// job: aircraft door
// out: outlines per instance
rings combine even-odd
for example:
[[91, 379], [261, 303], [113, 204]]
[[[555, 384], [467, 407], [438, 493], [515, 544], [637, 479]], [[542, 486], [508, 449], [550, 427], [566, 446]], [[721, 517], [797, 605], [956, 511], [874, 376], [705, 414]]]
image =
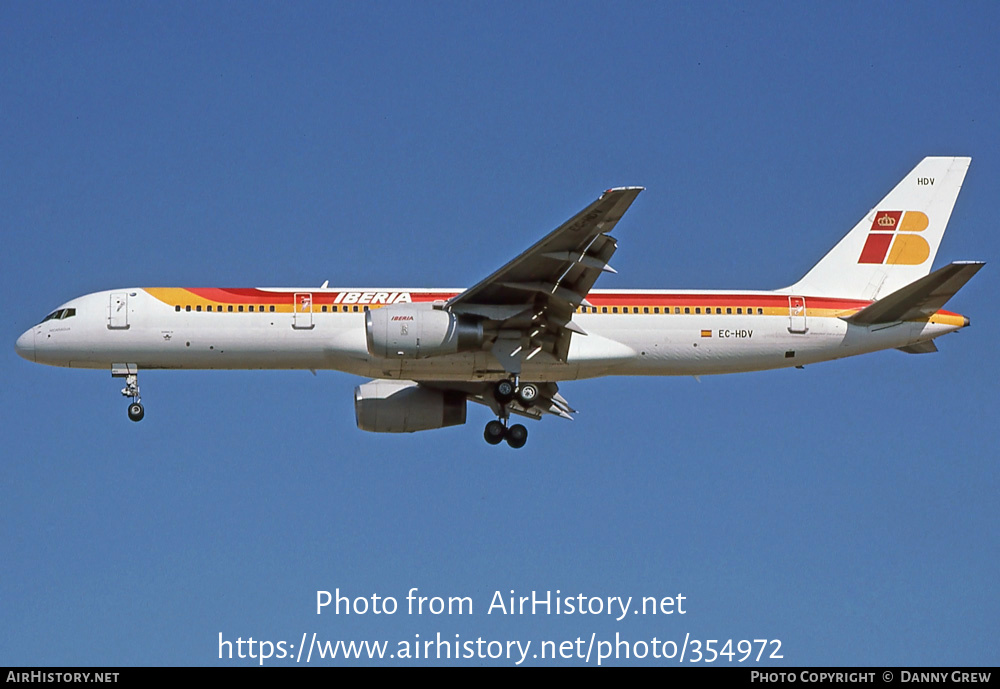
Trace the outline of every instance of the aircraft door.
[[796, 296], [789, 296], [789, 303], [790, 323], [788, 329], [790, 333], [803, 333], [807, 332], [806, 310], [806, 305], [804, 297]]
[[313, 295], [310, 293], [294, 293], [293, 329], [309, 329], [313, 328]]
[[126, 329], [129, 327], [128, 320], [128, 294], [125, 292], [117, 292], [110, 295], [108, 326], [109, 329]]

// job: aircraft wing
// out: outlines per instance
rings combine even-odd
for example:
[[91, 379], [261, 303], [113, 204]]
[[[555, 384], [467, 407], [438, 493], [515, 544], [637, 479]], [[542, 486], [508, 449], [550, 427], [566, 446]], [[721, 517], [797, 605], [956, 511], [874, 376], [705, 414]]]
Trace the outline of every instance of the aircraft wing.
[[544, 351], [560, 361], [566, 361], [571, 333], [587, 334], [571, 319], [602, 272], [613, 272], [608, 263], [618, 244], [609, 234], [641, 191], [641, 186], [609, 189], [597, 200], [527, 250], [485, 279], [448, 301], [445, 308], [455, 313], [480, 317], [492, 322], [498, 333], [491, 350], [508, 373], [519, 374], [522, 362]]

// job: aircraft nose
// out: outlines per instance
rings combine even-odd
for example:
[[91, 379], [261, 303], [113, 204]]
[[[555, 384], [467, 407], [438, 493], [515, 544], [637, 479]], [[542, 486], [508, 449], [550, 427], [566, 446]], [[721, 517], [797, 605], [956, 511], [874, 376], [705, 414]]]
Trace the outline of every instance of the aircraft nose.
[[15, 348], [18, 355], [30, 361], [35, 362], [35, 338], [34, 329], [32, 328], [21, 335], [16, 342]]

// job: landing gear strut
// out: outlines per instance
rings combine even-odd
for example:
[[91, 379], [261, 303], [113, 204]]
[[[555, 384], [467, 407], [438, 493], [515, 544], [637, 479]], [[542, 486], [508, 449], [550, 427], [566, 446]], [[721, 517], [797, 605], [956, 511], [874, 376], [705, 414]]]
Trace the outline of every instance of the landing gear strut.
[[528, 433], [526, 427], [520, 424], [516, 424], [508, 426], [509, 416], [508, 404], [516, 398], [517, 402], [524, 407], [530, 406], [538, 397], [539, 391], [537, 386], [529, 383], [519, 384], [517, 378], [498, 381], [494, 387], [493, 393], [500, 409], [499, 419], [488, 422], [484, 431], [484, 438], [490, 445], [496, 445], [505, 440], [511, 448], [520, 448], [525, 445]]
[[121, 377], [125, 378], [125, 387], [121, 390], [121, 394], [126, 397], [130, 397], [132, 400], [128, 407], [128, 418], [134, 422], [138, 422], [144, 418], [144, 408], [141, 403], [141, 399], [138, 382], [138, 370], [136, 364], [116, 364], [112, 366], [112, 377]]

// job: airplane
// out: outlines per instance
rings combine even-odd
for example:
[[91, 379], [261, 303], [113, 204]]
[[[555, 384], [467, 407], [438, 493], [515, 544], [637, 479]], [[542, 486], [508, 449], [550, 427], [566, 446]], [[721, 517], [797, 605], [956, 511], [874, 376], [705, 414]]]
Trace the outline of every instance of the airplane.
[[707, 375], [795, 367], [893, 348], [916, 354], [938, 351], [934, 339], [970, 325], [968, 318], [941, 308], [985, 263], [960, 260], [930, 271], [970, 162], [970, 157], [926, 157], [796, 283], [774, 291], [610, 290], [592, 288], [603, 272], [617, 272], [608, 264], [618, 245], [611, 233], [643, 188], [613, 188], [504, 266], [469, 289], [385, 288], [257, 288], [123, 288], [89, 294], [67, 301], [17, 338], [16, 352], [31, 362], [74, 368], [110, 369], [112, 377], [124, 378], [129, 418], [137, 422], [145, 416], [137, 381], [140, 369], [333, 369], [373, 379], [354, 388], [357, 427], [376, 433], [414, 432], [465, 424], [469, 400], [489, 407], [496, 417], [484, 427], [485, 441], [522, 448], [528, 437], [525, 425], [509, 423], [512, 416], [538, 419], [547, 414], [570, 419], [575, 411], [559, 392], [558, 382], [615, 375]]

